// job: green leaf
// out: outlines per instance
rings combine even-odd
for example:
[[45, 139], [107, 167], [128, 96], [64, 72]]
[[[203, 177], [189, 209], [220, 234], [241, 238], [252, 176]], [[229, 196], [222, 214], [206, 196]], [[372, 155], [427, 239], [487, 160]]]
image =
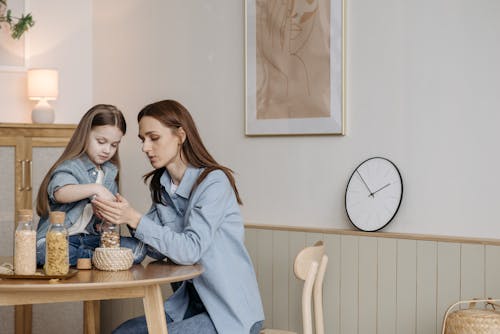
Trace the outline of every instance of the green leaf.
[[15, 39], [19, 39], [22, 35], [25, 32], [34, 25], [35, 22], [33, 20], [31, 14], [27, 14], [26, 16], [22, 15], [19, 19], [17, 23], [13, 25], [12, 30], [11, 36]]
[[[4, 15], [0, 15], [0, 22], [6, 22], [11, 30], [11, 37], [15, 39], [20, 39], [23, 34], [32, 27], [35, 23], [30, 13], [26, 15], [22, 14], [20, 18], [12, 16], [12, 11], [9, 9], [7, 9]], [[0, 6], [7, 6], [6, 0], [0, 0]]]

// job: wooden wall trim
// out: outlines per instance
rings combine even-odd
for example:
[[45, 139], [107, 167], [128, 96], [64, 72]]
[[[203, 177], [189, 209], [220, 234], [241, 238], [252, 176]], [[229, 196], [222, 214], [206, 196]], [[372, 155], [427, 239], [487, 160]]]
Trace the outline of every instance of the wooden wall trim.
[[460, 237], [454, 236], [434, 235], [386, 232], [366, 232], [354, 230], [304, 227], [280, 225], [269, 225], [246, 223], [245, 228], [268, 230], [284, 231], [305, 232], [341, 235], [346, 235], [370, 237], [383, 238], [388, 238], [412, 240], [434, 241], [443, 242], [458, 243], [475, 244], [500, 246], [500, 239], [474, 238]]

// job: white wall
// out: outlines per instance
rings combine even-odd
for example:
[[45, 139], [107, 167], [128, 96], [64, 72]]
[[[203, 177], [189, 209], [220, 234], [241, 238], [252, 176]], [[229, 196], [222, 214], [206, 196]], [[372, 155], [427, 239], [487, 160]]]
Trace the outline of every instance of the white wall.
[[[32, 13], [36, 24], [26, 35], [28, 39], [27, 56], [27, 68], [55, 68], [59, 70], [59, 98], [51, 103], [55, 108], [55, 123], [76, 123], [91, 105], [92, 101], [92, 18], [92, 2], [85, 0], [68, 1], [62, 0], [26, 0], [27, 8], [26, 12]], [[36, 102], [28, 100], [26, 89], [26, 70], [19, 71], [0, 71], [0, 122], [31, 123], [31, 110]]]
[[[234, 169], [245, 204], [242, 208], [245, 220], [253, 223], [342, 228], [351, 228], [344, 210], [344, 192], [347, 180], [354, 167], [365, 158], [376, 155], [387, 156], [399, 166], [404, 178], [405, 192], [402, 206], [396, 218], [385, 230], [391, 231], [500, 238], [499, 218], [500, 160], [497, 154], [499, 111], [500, 46], [497, 42], [500, 31], [500, 4], [496, 0], [460, 1], [383, 0], [376, 2], [365, 0], [346, 0], [346, 92], [347, 136], [253, 138], [244, 136], [244, 1], [224, 0], [172, 1], [150, 0], [94, 1], [30, 0], [30, 8], [38, 22], [30, 37], [31, 66], [59, 67], [61, 77], [60, 97], [56, 104], [58, 123], [76, 122], [91, 104], [100, 102], [115, 103], [125, 111], [129, 125], [129, 132], [122, 146], [124, 193], [143, 210], [148, 207], [148, 193], [139, 176], [150, 169], [140, 152], [135, 117], [142, 105], [164, 98], [176, 98], [190, 109], [209, 148], [218, 160]], [[0, 122], [29, 121], [30, 102], [25, 101], [25, 73], [0, 73]]]
[[375, 2], [366, 0], [346, 0], [346, 94], [347, 136], [263, 137], [244, 137], [244, 2], [231, 0], [183, 1], [122, 1], [94, 1], [94, 69], [93, 92], [95, 100], [119, 104], [125, 111], [130, 127], [130, 134], [122, 147], [124, 162], [124, 192], [137, 206], [148, 207], [147, 191], [138, 177], [150, 168], [140, 154], [135, 117], [141, 106], [159, 99], [174, 98], [185, 104], [194, 116], [207, 145], [218, 160], [234, 169], [244, 202], [243, 211], [245, 221], [254, 223], [343, 228], [351, 228], [344, 210], [344, 191], [349, 175], [358, 163], [371, 156], [384, 156], [397, 163], [404, 178], [404, 198], [399, 213], [385, 231], [500, 238], [499, 216], [500, 160], [498, 156], [500, 110], [500, 46], [497, 42], [500, 31], [500, 4], [497, 0], [461, 1], [384, 0]]

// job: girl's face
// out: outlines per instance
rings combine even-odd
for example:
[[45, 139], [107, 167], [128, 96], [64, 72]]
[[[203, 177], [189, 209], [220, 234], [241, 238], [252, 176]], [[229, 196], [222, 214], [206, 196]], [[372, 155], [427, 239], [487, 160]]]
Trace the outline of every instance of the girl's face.
[[104, 125], [102, 126], [97, 126], [93, 127], [87, 139], [87, 146], [86, 153], [91, 161], [98, 167], [113, 157], [117, 150], [123, 134], [119, 128], [113, 125]]
[[144, 116], [139, 123], [139, 137], [142, 142], [142, 150], [148, 157], [152, 166], [156, 169], [169, 166], [181, 162], [180, 151], [182, 141], [181, 137], [170, 128], [164, 125], [159, 121], [152, 117], [148, 116]]

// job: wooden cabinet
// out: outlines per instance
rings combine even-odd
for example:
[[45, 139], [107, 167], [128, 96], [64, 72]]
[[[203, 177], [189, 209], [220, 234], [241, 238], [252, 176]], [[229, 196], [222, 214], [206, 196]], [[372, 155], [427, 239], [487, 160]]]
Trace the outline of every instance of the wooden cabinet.
[[[34, 124], [0, 123], [0, 256], [13, 256], [13, 238], [15, 226], [15, 213], [18, 209], [34, 207], [38, 189], [43, 178], [48, 170], [63, 151], [75, 129], [77, 125], [67, 124]], [[31, 318], [31, 306], [16, 307], [15, 333], [31, 333], [31, 321], [22, 321]], [[14, 326], [12, 322], [14, 310], [3, 306], [0, 310], [0, 333], [11, 333]]]
[[[13, 235], [14, 221], [16, 210], [24, 208], [32, 208], [41, 182], [47, 171], [63, 151], [75, 129], [77, 125], [55, 124], [32, 124], [0, 123], [0, 223], [1, 229], [0, 256], [12, 256], [12, 240], [7, 240], [8, 234]], [[5, 225], [10, 223], [10, 227]]]

